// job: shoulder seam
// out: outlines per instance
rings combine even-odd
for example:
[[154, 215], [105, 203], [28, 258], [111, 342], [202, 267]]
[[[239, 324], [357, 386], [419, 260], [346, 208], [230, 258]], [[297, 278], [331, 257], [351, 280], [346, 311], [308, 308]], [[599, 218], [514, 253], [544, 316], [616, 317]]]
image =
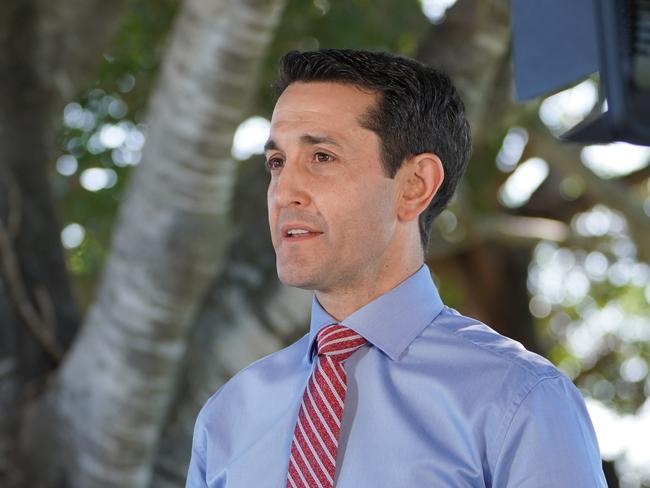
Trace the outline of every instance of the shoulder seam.
[[[455, 335], [461, 338], [468, 343], [489, 353], [507, 360], [525, 370], [539, 380], [556, 377], [562, 374], [552, 363], [545, 365], [543, 371], [539, 371], [532, 368], [524, 361], [517, 357], [502, 353], [501, 351], [495, 350], [483, 344], [477, 342], [467, 337], [461, 332], [457, 330], [452, 330], [442, 327], [438, 327], [438, 330], [444, 330], [446, 333]], [[481, 321], [460, 315], [468, 320], [468, 325], [482, 325], [489, 327]], [[518, 342], [513, 339], [507, 337], [495, 331], [493, 332], [514, 342]], [[525, 349], [530, 353], [539, 356], [548, 361], [548, 359], [544, 358], [536, 353]]]
[[[528, 389], [518, 402], [514, 402], [514, 408], [510, 417], [507, 421], [507, 425], [503, 428], [499, 430], [503, 432], [500, 446], [496, 456], [494, 458], [494, 462], [492, 468], [492, 472], [496, 468], [504, 447], [506, 439], [514, 421], [522, 405], [534, 390], [542, 383], [553, 379], [562, 378], [561, 373], [553, 376], [546, 376], [538, 378], [536, 382]], [[506, 423], [506, 418], [504, 418], [504, 423]]]

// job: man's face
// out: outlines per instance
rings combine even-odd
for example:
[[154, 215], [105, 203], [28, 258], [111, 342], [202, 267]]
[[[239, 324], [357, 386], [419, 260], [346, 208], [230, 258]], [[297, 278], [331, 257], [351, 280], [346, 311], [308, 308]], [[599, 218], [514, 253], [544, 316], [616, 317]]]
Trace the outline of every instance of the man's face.
[[376, 96], [349, 85], [325, 82], [292, 83], [280, 96], [273, 113], [270, 136], [266, 152], [267, 165], [271, 173], [268, 195], [269, 222], [279, 278], [286, 285], [326, 292], [340, 291], [360, 286], [367, 286], [397, 259], [394, 243], [396, 236], [396, 182], [384, 175], [380, 154], [380, 140], [376, 134], [360, 125], [360, 119], [376, 102]]

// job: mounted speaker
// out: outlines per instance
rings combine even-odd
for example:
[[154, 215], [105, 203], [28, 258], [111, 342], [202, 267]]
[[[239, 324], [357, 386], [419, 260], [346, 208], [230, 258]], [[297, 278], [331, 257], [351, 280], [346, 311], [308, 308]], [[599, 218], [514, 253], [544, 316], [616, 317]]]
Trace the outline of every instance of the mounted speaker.
[[600, 88], [607, 102], [607, 110], [588, 117], [562, 136], [563, 140], [584, 143], [602, 143], [621, 141], [650, 146], [650, 0], [512, 0], [513, 26], [513, 55], [516, 98], [520, 101], [555, 92], [598, 71], [600, 80]]

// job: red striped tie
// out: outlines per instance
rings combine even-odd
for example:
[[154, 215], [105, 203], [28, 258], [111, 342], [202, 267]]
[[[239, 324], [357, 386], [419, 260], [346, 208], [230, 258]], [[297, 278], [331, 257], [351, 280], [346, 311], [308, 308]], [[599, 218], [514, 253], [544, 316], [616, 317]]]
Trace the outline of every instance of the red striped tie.
[[310, 378], [304, 393], [294, 433], [288, 471], [287, 488], [332, 488], [333, 483], [339, 435], [344, 403], [347, 389], [347, 378], [342, 362], [366, 342], [364, 338], [352, 330], [340, 325], [334, 324], [325, 327], [319, 331], [317, 338], [318, 357], [316, 366]]

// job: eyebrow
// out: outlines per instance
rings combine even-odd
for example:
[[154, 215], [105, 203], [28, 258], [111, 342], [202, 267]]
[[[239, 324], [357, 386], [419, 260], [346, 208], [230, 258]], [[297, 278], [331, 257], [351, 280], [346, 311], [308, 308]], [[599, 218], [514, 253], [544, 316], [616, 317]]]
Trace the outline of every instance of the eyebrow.
[[[328, 136], [323, 136], [308, 134], [303, 134], [300, 138], [301, 144], [306, 145], [328, 144], [341, 148], [341, 145], [334, 139]], [[279, 149], [276, 143], [273, 139], [269, 139], [264, 146], [264, 151]]]

